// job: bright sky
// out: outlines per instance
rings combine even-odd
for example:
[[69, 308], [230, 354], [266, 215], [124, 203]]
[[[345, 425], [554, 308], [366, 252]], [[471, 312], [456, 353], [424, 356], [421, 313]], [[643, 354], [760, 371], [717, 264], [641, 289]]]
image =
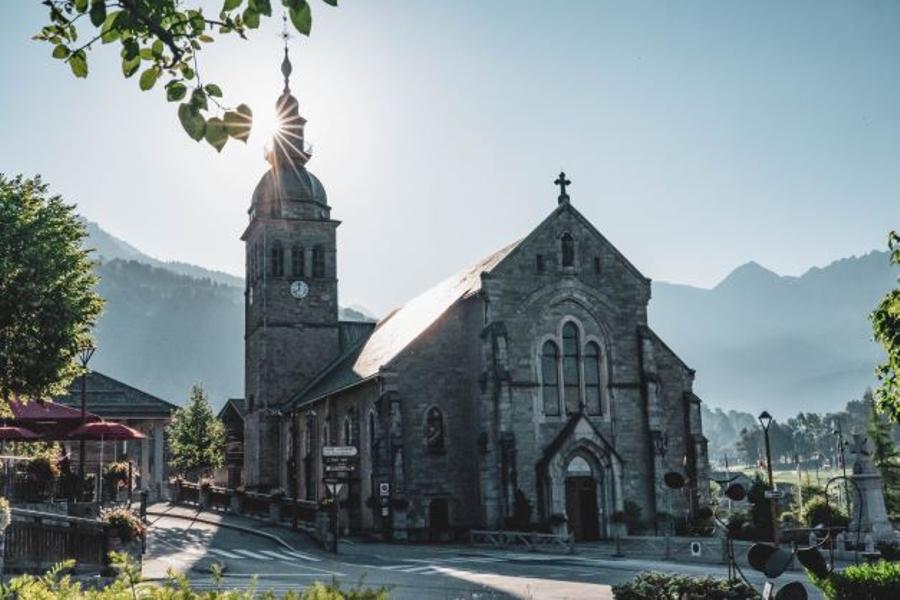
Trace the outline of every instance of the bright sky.
[[[380, 314], [458, 269], [530, 231], [557, 204], [553, 180], [562, 167], [574, 182], [570, 189], [574, 204], [649, 277], [710, 287], [736, 266], [752, 259], [780, 273], [795, 274], [838, 258], [883, 247], [888, 228], [900, 226], [900, 8], [897, 1], [685, 2], [344, 0], [337, 10], [315, 0], [312, 38], [292, 40], [293, 81], [315, 155], [309, 166], [324, 182], [337, 220], [342, 304], [361, 304]], [[245, 146], [232, 141], [220, 155], [185, 136], [161, 88], [145, 93], [121, 76], [117, 46], [98, 46], [90, 55], [90, 78], [76, 81], [47, 45], [28, 39], [47, 18], [37, 0], [0, 2], [0, 171], [41, 175], [92, 220], [151, 255], [243, 274], [243, 250], [239, 239], [253, 187], [265, 170], [261, 130]], [[273, 18], [248, 41], [216, 42], [201, 54], [203, 78], [220, 83], [231, 103], [248, 102], [261, 120], [270, 115], [280, 88], [280, 18]]]

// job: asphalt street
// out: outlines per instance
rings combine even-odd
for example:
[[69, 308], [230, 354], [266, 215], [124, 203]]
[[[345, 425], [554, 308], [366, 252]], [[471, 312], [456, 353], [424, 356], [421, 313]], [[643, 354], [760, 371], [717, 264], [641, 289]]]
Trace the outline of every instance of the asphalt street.
[[[316, 581], [338, 581], [344, 588], [359, 585], [390, 588], [392, 599], [491, 599], [495, 598], [612, 599], [611, 586], [628, 580], [641, 571], [654, 570], [700, 575], [726, 576], [724, 567], [717, 565], [679, 565], [674, 563], [593, 556], [588, 551], [572, 555], [560, 555], [455, 546], [432, 546], [389, 544], [341, 543], [338, 555], [325, 552], [304, 535], [259, 524], [259, 531], [276, 532], [289, 545], [290, 549], [270, 538], [217, 525], [170, 517], [152, 517], [143, 575], [150, 580], [164, 580], [169, 569], [186, 574], [196, 588], [207, 589], [216, 586], [208, 567], [214, 561], [224, 565], [223, 588], [255, 586], [258, 590], [282, 592], [301, 589]], [[779, 578], [779, 584], [794, 579], [804, 580], [801, 574]], [[751, 579], [760, 590], [763, 577], [752, 574]], [[816, 591], [810, 589], [810, 598], [822, 598]]]

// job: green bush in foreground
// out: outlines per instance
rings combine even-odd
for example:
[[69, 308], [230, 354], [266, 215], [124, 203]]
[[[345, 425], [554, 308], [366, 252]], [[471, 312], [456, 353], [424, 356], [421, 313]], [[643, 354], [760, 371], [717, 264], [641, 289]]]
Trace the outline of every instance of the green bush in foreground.
[[258, 591], [254, 580], [248, 587], [241, 589], [223, 589], [221, 572], [213, 571], [215, 589], [201, 591], [193, 589], [185, 576], [170, 572], [168, 581], [162, 584], [141, 583], [140, 566], [124, 553], [110, 553], [119, 575], [111, 584], [101, 589], [86, 588], [72, 579], [68, 573], [74, 565], [74, 560], [58, 564], [43, 576], [25, 575], [12, 579], [8, 585], [0, 586], [0, 600], [329, 600], [389, 600], [389, 594], [386, 588], [375, 589], [359, 587], [344, 590], [335, 582], [325, 584], [317, 582], [303, 589], [288, 592], [280, 596], [271, 591]]
[[722, 600], [749, 600], [758, 598], [758, 594], [743, 582], [707, 577], [699, 577], [653, 572], [646, 572], [638, 575], [628, 583], [612, 587], [614, 600], [683, 600], [687, 599]]
[[826, 579], [818, 579], [810, 575], [810, 579], [819, 587], [828, 600], [891, 600], [900, 598], [900, 562], [891, 562], [882, 560], [877, 562], [854, 565], [832, 573]]

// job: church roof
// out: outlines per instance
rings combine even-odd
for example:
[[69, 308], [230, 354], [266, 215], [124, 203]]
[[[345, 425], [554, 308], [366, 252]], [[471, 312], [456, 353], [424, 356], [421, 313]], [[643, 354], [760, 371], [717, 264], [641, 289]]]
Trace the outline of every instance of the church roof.
[[[87, 410], [103, 418], [114, 419], [168, 418], [178, 407], [171, 403], [98, 372], [92, 370], [86, 377], [86, 402]], [[67, 393], [53, 400], [65, 406], [80, 408], [81, 402], [81, 380], [77, 377], [70, 386]]]
[[315, 400], [374, 377], [384, 367], [388, 365], [456, 302], [480, 292], [481, 286], [481, 275], [494, 269], [522, 241], [519, 240], [486, 257], [470, 267], [444, 280], [390, 313], [377, 324], [372, 332], [328, 367], [303, 390], [293, 401], [295, 405]]

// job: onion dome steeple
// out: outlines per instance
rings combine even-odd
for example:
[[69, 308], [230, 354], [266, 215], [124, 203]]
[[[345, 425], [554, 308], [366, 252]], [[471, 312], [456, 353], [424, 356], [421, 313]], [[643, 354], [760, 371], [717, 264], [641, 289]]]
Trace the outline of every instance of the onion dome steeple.
[[291, 93], [289, 81], [293, 69], [289, 57], [288, 38], [286, 16], [284, 16], [285, 25], [282, 34], [284, 41], [284, 57], [280, 67], [285, 81], [283, 91], [275, 104], [279, 122], [279, 129], [271, 143], [271, 148], [266, 155], [266, 159], [274, 166], [285, 166], [289, 164], [296, 167], [304, 165], [311, 158], [312, 152], [311, 146], [306, 143], [304, 137], [304, 128], [307, 121], [299, 113], [299, 104], [297, 100]]

